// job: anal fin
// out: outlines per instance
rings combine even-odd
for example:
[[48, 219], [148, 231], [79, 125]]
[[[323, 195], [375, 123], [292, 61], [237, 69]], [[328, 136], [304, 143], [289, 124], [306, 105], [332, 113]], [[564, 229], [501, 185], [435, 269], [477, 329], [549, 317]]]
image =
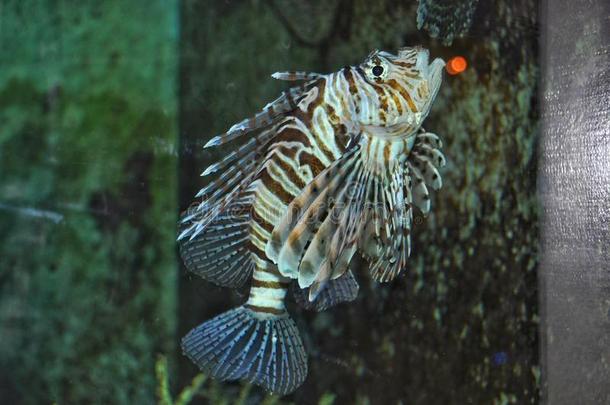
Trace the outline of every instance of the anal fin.
[[292, 284], [293, 294], [295, 300], [299, 305], [308, 310], [323, 311], [340, 303], [353, 301], [358, 296], [359, 286], [353, 275], [352, 271], [348, 270], [341, 276], [333, 280], [329, 280], [324, 288], [317, 296], [314, 301], [309, 301], [309, 288], [301, 289], [296, 282]]

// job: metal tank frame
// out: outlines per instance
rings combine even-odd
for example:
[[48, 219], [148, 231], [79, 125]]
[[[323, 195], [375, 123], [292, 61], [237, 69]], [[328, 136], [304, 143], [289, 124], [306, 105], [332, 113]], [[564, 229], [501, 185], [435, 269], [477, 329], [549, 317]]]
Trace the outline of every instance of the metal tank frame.
[[541, 337], [542, 401], [549, 404], [610, 404], [610, 85], [610, 3], [603, 0], [576, 1], [566, 0], [546, 0], [541, 3], [541, 52], [542, 82], [540, 98], [542, 109], [538, 186], [541, 204], [541, 229], [542, 257], [540, 271], [540, 304], [542, 320]]

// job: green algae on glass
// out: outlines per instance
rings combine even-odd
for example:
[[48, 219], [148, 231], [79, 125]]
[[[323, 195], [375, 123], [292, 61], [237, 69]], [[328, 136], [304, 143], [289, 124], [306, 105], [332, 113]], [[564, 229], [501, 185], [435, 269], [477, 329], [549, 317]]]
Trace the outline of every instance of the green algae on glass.
[[2, 7], [0, 66], [0, 170], [3, 174], [0, 180], [0, 289], [0, 362], [3, 399], [29, 404], [55, 401], [59, 403], [151, 403], [154, 397], [153, 352], [161, 349], [171, 354], [174, 349], [176, 261], [173, 246], [176, 213], [175, 182], [176, 103], [174, 86], [177, 4], [173, 1], [161, 1], [148, 4], [118, 1], [68, 3], [28, 0], [3, 2]]

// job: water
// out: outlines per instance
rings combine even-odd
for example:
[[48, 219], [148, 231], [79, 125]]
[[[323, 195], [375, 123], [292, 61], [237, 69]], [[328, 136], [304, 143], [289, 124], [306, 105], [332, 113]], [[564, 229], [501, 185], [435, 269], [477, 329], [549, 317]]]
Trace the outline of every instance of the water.
[[[446, 76], [425, 127], [441, 136], [448, 163], [442, 170], [443, 190], [432, 194], [432, 213], [415, 220], [413, 250], [406, 272], [391, 284], [372, 283], [363, 262], [359, 269], [360, 292], [356, 300], [321, 313], [308, 312], [289, 303], [309, 354], [309, 375], [302, 388], [280, 401], [299, 403], [531, 403], [539, 399], [538, 216], [536, 188], [538, 101], [537, 3], [533, 1], [464, 3], [466, 8], [452, 14], [430, 0], [418, 19], [417, 3], [373, 2], [179, 2], [167, 0], [144, 5], [115, 1], [68, 5], [27, 1], [0, 4], [0, 121], [0, 343], [0, 398], [9, 403], [153, 403], [167, 373], [173, 398], [197, 376], [197, 370], [180, 352], [179, 339], [195, 325], [246, 300], [247, 291], [231, 291], [214, 286], [185, 271], [176, 252], [176, 220], [205, 182], [197, 174], [226, 151], [202, 150], [206, 141], [273, 100], [286, 85], [268, 77], [274, 71], [299, 70], [330, 72], [360, 61], [374, 48], [395, 51], [398, 47], [421, 44], [435, 57], [465, 56], [469, 66], [462, 74]], [[216, 403], [222, 399], [255, 403], [265, 400], [265, 392], [236, 383], [219, 383], [199, 378], [194, 403]]]

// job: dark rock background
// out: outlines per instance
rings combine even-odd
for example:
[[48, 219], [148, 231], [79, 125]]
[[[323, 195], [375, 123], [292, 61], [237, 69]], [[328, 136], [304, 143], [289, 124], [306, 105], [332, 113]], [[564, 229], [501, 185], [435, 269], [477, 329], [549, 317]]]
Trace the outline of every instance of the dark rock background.
[[[361, 60], [374, 48], [393, 50], [403, 45], [421, 44], [431, 49], [432, 56], [465, 55], [471, 67], [462, 75], [447, 77], [425, 126], [442, 137], [448, 164], [443, 170], [444, 188], [433, 197], [432, 215], [416, 225], [410, 269], [395, 282], [381, 286], [370, 282], [364, 262], [357, 273], [362, 288], [356, 301], [319, 314], [295, 308], [292, 312], [298, 322], [310, 354], [310, 374], [304, 386], [291, 397], [297, 403], [315, 403], [322, 393], [333, 393], [337, 403], [415, 403], [428, 404], [535, 403], [538, 397], [538, 318], [537, 291], [538, 237], [536, 187], [537, 101], [537, 5], [535, 1], [481, 2], [476, 8], [468, 34], [443, 47], [444, 38], [434, 39], [416, 28], [416, 3], [395, 1], [338, 1], [327, 2], [267, 1], [226, 2], [213, 5], [189, 0], [182, 5], [180, 134], [182, 147], [180, 173], [181, 207], [186, 208], [202, 182], [196, 175], [215, 157], [198, 149], [204, 141], [262, 106], [284, 87], [268, 77], [276, 70], [332, 71]], [[202, 321], [245, 300], [245, 295], [234, 294], [227, 300], [228, 293], [185, 274], [180, 280], [181, 311], [180, 334]], [[196, 368], [183, 364], [183, 373], [192, 374]]]

